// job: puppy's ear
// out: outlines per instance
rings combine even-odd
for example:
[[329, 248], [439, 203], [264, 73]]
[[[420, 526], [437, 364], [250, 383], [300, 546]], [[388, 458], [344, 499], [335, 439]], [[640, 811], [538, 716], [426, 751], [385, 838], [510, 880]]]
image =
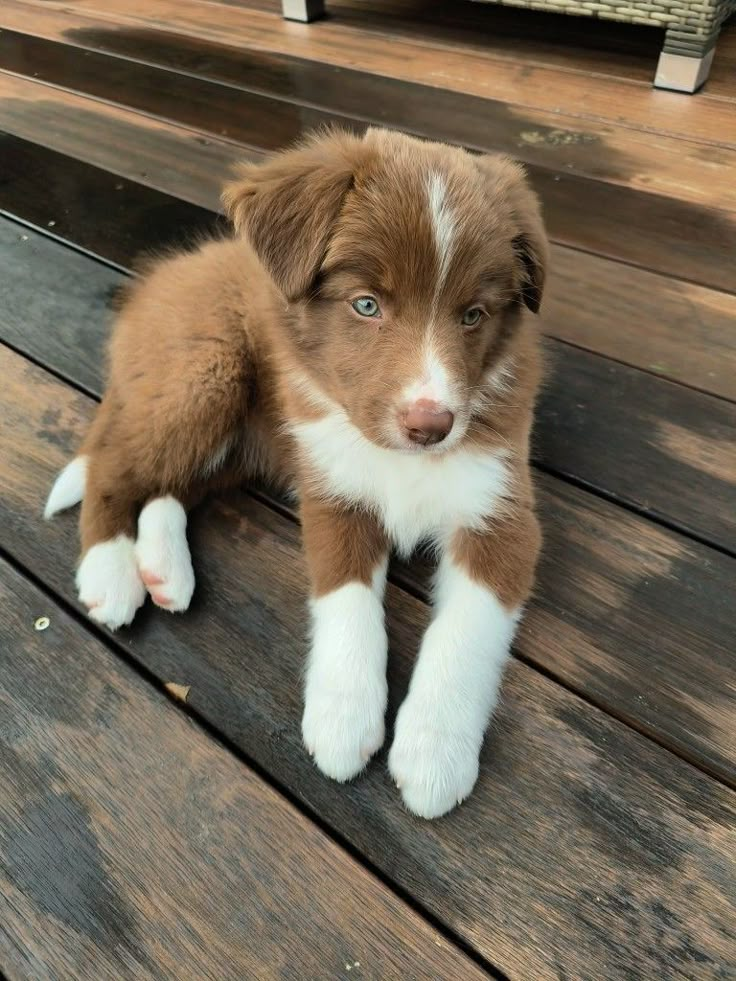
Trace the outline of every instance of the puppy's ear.
[[518, 218], [522, 230], [513, 240], [514, 249], [522, 265], [523, 273], [521, 296], [527, 307], [535, 314], [540, 310], [547, 271], [549, 255], [549, 249], [537, 197], [534, 193], [527, 189], [526, 199]]
[[492, 194], [499, 199], [505, 199], [511, 212], [510, 217], [514, 227], [513, 246], [519, 261], [521, 276], [521, 299], [534, 314], [540, 311], [549, 258], [549, 248], [538, 197], [530, 188], [524, 167], [505, 157], [484, 156], [477, 159], [478, 165], [489, 179]]
[[263, 164], [245, 164], [239, 168], [239, 177], [225, 187], [222, 197], [223, 204], [237, 231], [247, 236], [261, 261], [287, 299], [292, 301], [306, 295], [317, 276], [345, 196], [351, 186], [363, 145], [361, 140], [348, 134], [334, 133], [316, 137], [296, 148], [280, 154]]

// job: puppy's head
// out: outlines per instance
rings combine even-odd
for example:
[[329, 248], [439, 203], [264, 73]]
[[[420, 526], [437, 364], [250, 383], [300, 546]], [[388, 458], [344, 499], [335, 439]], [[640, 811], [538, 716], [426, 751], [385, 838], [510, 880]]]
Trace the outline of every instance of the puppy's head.
[[365, 436], [382, 446], [415, 452], [443, 452], [463, 439], [514, 333], [524, 305], [536, 313], [541, 303], [547, 257], [547, 245], [536, 197], [527, 186], [522, 168], [505, 157], [474, 157], [465, 151], [381, 130], [369, 130], [362, 138], [340, 133], [322, 135], [261, 165], [247, 165], [222, 196], [237, 229], [245, 234], [293, 311], [285, 322], [300, 370], [325, 394], [340, 405]]

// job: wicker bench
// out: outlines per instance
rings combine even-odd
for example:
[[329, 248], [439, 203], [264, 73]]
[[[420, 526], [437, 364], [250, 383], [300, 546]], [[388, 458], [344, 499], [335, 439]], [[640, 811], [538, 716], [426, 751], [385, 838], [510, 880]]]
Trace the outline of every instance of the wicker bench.
[[[721, 26], [728, 16], [736, 10], [736, 0], [483, 0], [483, 2], [500, 2], [527, 8], [601, 18], [664, 28], [664, 42], [654, 81], [654, 86], [689, 93], [696, 91], [707, 79], [714, 53], [715, 45]], [[324, 11], [324, 0], [281, 0], [284, 18], [306, 22], [321, 16]]]

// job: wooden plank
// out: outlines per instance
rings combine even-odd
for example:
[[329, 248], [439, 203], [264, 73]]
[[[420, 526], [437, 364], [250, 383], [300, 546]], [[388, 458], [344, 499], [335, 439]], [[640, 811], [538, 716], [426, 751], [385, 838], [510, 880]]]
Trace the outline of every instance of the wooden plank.
[[[661, 45], [661, 33], [657, 28], [579, 17], [561, 17], [556, 13], [460, 0], [435, 0], [429, 5], [423, 0], [372, 0], [369, 6], [360, 0], [330, 0], [330, 15], [339, 22], [386, 39], [400, 37], [446, 48], [484, 52], [495, 60], [514, 61], [533, 67], [551, 67], [577, 72], [586, 76], [603, 74], [618, 79], [627, 79], [650, 85]], [[247, 7], [278, 13], [278, 0], [247, 0]], [[243, 5], [244, 0], [217, 0], [224, 3], [233, 2]]]
[[[474, 796], [450, 818], [427, 825], [405, 812], [380, 760], [359, 780], [343, 787], [323, 779], [304, 753], [299, 741], [300, 683], [306, 627], [302, 602], [305, 574], [294, 524], [248, 497], [237, 495], [222, 503], [205, 505], [190, 524], [198, 584], [195, 605], [181, 618], [148, 609], [115, 641], [161, 679], [191, 684], [188, 702], [385, 873], [510, 978], [726, 976], [736, 958], [736, 849], [732, 832], [736, 817], [735, 794], [517, 661], [508, 671], [503, 703], [483, 754], [481, 778]], [[14, 354], [0, 352], [2, 413], [11, 422], [0, 430], [0, 541], [15, 559], [68, 599], [72, 597], [72, 564], [76, 535], [72, 514], [46, 526], [40, 517], [43, 496], [55, 470], [70, 456], [93, 407], [89, 401]], [[391, 717], [403, 691], [427, 608], [392, 586], [389, 591]], [[238, 825], [249, 826], [239, 809]]]
[[691, 283], [654, 274], [560, 246], [553, 249], [550, 283], [546, 289], [542, 314], [542, 326], [546, 334], [661, 376], [731, 400], [736, 399], [736, 299], [735, 295], [705, 289]]
[[718, 39], [715, 56], [708, 81], [704, 90], [709, 96], [726, 100], [732, 103], [736, 103], [736, 22], [732, 17], [722, 28]]
[[49, 366], [89, 393], [99, 394], [104, 383], [106, 337], [115, 293], [128, 278], [101, 263], [97, 263], [20, 225], [0, 220], [0, 262], [3, 272], [0, 284], [0, 339]]
[[26, 220], [124, 267], [129, 267], [135, 256], [148, 251], [184, 245], [204, 235], [216, 233], [225, 227], [214, 213], [136, 182], [131, 181], [54, 151], [0, 132], [0, 156], [3, 168], [3, 178], [0, 182], [0, 209], [9, 209]]
[[[182, 198], [190, 202], [216, 210], [219, 202], [218, 186], [235, 162], [244, 159], [257, 159], [261, 155], [243, 146], [214, 139], [196, 131], [45, 85], [0, 71], [0, 128], [20, 137], [86, 160], [115, 174], [143, 182], [148, 186]], [[209, 186], [202, 185], [201, 174], [207, 170], [212, 176]]]
[[728, 128], [733, 117], [728, 106], [713, 100], [688, 100], [675, 93], [652, 89], [649, 83], [622, 81], [603, 75], [586, 75], [584, 80], [579, 73], [534, 66], [515, 61], [512, 48], [505, 59], [494, 58], [485, 49], [452, 51], [452, 47], [430, 44], [393, 35], [388, 42], [332, 18], [307, 27], [284, 21], [278, 14], [256, 10], [244, 4], [220, 5], [214, 18], [210, 3], [194, 0], [23, 0], [21, 7], [46, 7], [106, 21], [112, 28], [144, 29], [182, 34], [235, 47], [285, 54], [347, 69], [358, 67], [371, 73], [494, 99], [506, 104], [554, 112], [562, 110], [580, 118], [609, 120], [616, 124], [723, 146], [736, 146], [736, 138]]
[[[651, 372], [730, 399], [736, 398], [736, 334], [731, 327], [736, 319], [736, 297], [683, 283], [556, 245], [552, 255], [552, 273], [545, 297], [542, 325], [547, 334]], [[170, 247], [217, 230], [218, 222], [211, 212], [99, 170], [74, 159], [0, 133], [5, 180], [0, 189], [0, 205], [42, 227], [71, 240], [123, 266], [129, 266], [132, 258], [143, 251]]]
[[[540, 481], [542, 510], [547, 540], [536, 599], [531, 608], [521, 646], [524, 656], [591, 700], [728, 781], [736, 783], [736, 750], [732, 735], [736, 721], [736, 697], [722, 696], [730, 670], [732, 635], [728, 582], [736, 573], [734, 561], [684, 540], [549, 477]], [[0, 338], [59, 374], [100, 395], [103, 383], [101, 369], [108, 317], [100, 298], [109, 296], [120, 276], [37, 235], [19, 243], [15, 226], [0, 224], [0, 261], [9, 274], [3, 314], [0, 310]], [[416, 564], [399, 572], [401, 582], [426, 596], [426, 570]], [[80, 284], [76, 289], [57, 291], [56, 286], [64, 281]], [[690, 701], [684, 705], [677, 692], [688, 691]]]
[[[248, 768], [202, 732], [58, 606], [0, 560], [0, 697], [4, 706], [0, 761], [4, 789], [0, 803], [3, 860], [0, 869], [0, 943], [4, 968], [17, 977], [122, 979], [127, 978], [304, 978], [355, 977], [458, 976], [480, 979], [487, 976]], [[40, 611], [51, 621], [43, 633], [32, 628]]]
[[734, 450], [736, 406], [577, 349], [549, 349], [551, 378], [538, 403], [533, 455], [538, 463], [605, 492], [647, 514], [672, 523], [686, 532], [736, 553], [736, 454]]
[[[457, 52], [475, 51], [493, 59], [533, 67], [551, 68], [581, 75], [581, 86], [591, 77], [607, 77], [618, 82], [636, 82], [639, 86], [651, 89], [663, 40], [662, 29], [643, 22], [634, 24], [582, 16], [563, 16], [540, 7], [525, 9], [492, 3], [477, 3], [464, 0], [433, 0], [428, 17], [426, 0], [372, 0], [368, 6], [361, 0], [331, 0], [329, 15], [340, 23], [374, 35], [389, 44], [397, 37]], [[736, 29], [732, 22], [724, 25], [716, 45], [715, 56], [707, 84], [697, 93], [702, 100], [721, 99], [736, 101], [736, 86], [731, 72], [736, 61]], [[245, 6], [274, 14], [281, 13], [279, 0], [218, 0], [222, 3]]]
[[[605, 71], [607, 60], [616, 68], [606, 74], [638, 80], [650, 87], [653, 72], [649, 62], [655, 63], [661, 48], [661, 34], [655, 29], [653, 46], [650, 33], [637, 26], [547, 16], [541, 11], [527, 12], [501, 5], [479, 7], [463, 1], [461, 8], [466, 22], [470, 13], [479, 12], [494, 17], [493, 29], [483, 33], [464, 31], [463, 50], [473, 47], [504, 61], [524, 61], [532, 67], [553, 67], [551, 57], [558, 62], [554, 67], [585, 72], [593, 65], [597, 75]], [[176, 34], [174, 28], [167, 31], [114, 27], [91, 11], [82, 13], [78, 10], [53, 8], [47, 4], [32, 6], [21, 0], [6, 0], [2, 12], [7, 27], [45, 37], [138, 58], [142, 57], [142, 47], [160, 54], [172, 44], [183, 49], [210, 51], [215, 60], [201, 59], [194, 66], [194, 74], [208, 74], [223, 59], [232, 58], [232, 65], [237, 73], [237, 52], [248, 61], [256, 52], [252, 49], [221, 45], [193, 36]], [[343, 24], [376, 11], [378, 4], [372, 3], [369, 9], [359, 0], [357, 7], [331, 4], [331, 17], [337, 11]], [[432, 18], [413, 17], [406, 25], [417, 40], [420, 31], [432, 30], [436, 23], [437, 4], [433, 4]], [[573, 49], [564, 43], [560, 29], [578, 27], [581, 22], [584, 30], [583, 46], [577, 41]], [[335, 69], [315, 61], [294, 58], [287, 55], [285, 61], [336, 73]], [[374, 28], [384, 27], [398, 6], [393, 0], [382, 9], [386, 15]], [[601, 47], [591, 35], [596, 27], [605, 29], [606, 37]], [[265, 5], [237, 0], [236, 5], [266, 9]], [[260, 52], [264, 58], [281, 60], [276, 53]], [[549, 24], [556, 28], [554, 40], [549, 40]], [[544, 57], [535, 58], [532, 53], [541, 49]], [[646, 53], [642, 54], [642, 42], [645, 38]], [[351, 71], [351, 78], [364, 73]], [[278, 8], [274, 4], [269, 9], [274, 14]], [[445, 10], [450, 13], [456, 3]], [[719, 45], [719, 61], [723, 48]], [[418, 8], [415, 13], [427, 13]], [[157, 61], [157, 57], [142, 60]]]
[[[180, 83], [198, 90], [198, 97], [184, 90], [177, 99], [172, 92], [160, 101], [191, 125], [209, 125], [207, 132], [172, 124], [0, 71], [0, 125], [8, 131], [155, 186], [172, 191], [201, 206], [217, 208], [222, 177], [242, 156], [258, 157], [252, 143], [262, 151], [278, 149], [294, 141], [305, 130], [330, 118], [315, 110], [275, 103], [262, 96], [241, 94], [234, 102], [233, 91], [218, 86], [210, 99], [208, 83], [194, 83], [176, 76], [174, 92]], [[542, 197], [551, 238], [561, 243], [729, 291], [735, 291], [731, 254], [736, 252], [736, 213], [633, 189], [624, 191], [603, 181], [552, 170], [533, 163], [528, 170]], [[142, 78], [133, 97], [150, 107], [158, 99], [150, 93], [165, 87]], [[105, 72], [91, 71], [90, 87], [106, 92]], [[368, 124], [342, 115], [339, 121], [359, 132]], [[122, 139], [130, 149], [123, 158], [114, 149]], [[212, 129], [223, 127], [237, 142], [217, 136]], [[432, 135], [449, 138], [436, 128]], [[133, 135], [140, 120], [140, 138]]]
[[558, 175], [542, 169], [530, 168], [533, 184], [542, 199], [546, 224], [556, 242], [705, 286], [730, 292], [735, 292], [734, 264], [733, 257], [736, 253], [736, 221], [732, 214], [652, 194], [622, 193], [620, 189], [604, 182]]
[[[538, 413], [535, 459], [552, 468], [720, 547], [736, 552], [736, 515], [732, 506], [736, 477], [730, 434], [736, 424], [736, 409], [732, 403], [722, 402], [584, 352], [551, 342], [550, 355], [551, 371]], [[156, 247], [155, 214], [150, 222], [141, 219], [140, 249]], [[12, 189], [8, 183], [0, 189], [0, 202], [12, 200]], [[87, 206], [84, 194], [70, 195], [77, 208]], [[586, 300], [581, 300], [581, 314], [587, 315]], [[94, 211], [86, 219], [93, 225], [96, 221]], [[75, 222], [78, 235], [83, 222]], [[706, 510], [700, 502], [710, 500]], [[24, 208], [25, 196], [18, 207]]]
[[0, 34], [0, 67], [4, 70], [45, 82], [200, 130], [212, 131], [213, 135], [269, 151], [281, 149], [304, 131], [335, 122], [335, 115], [285, 101], [247, 92], [232, 85], [215, 84], [180, 72], [174, 72], [85, 49], [83, 58], [78, 47], [51, 42], [4, 29]]
[[[122, 176], [132, 177], [203, 207], [218, 208], [221, 181], [239, 159], [259, 156], [253, 148], [197, 130], [172, 124], [4, 72], [0, 72], [0, 127], [13, 134], [82, 158]], [[557, 174], [536, 166], [529, 168], [533, 182], [542, 195], [551, 238], [564, 244], [581, 246], [590, 251], [727, 290], [734, 290], [731, 250], [736, 251], [736, 215], [654, 194], [621, 190], [600, 181]], [[282, 147], [300, 135], [297, 125], [283, 129]], [[255, 129], [247, 128], [246, 138], [257, 138], [260, 122], [254, 122]], [[263, 121], [264, 132], [279, 128], [275, 117], [270, 123]], [[123, 141], [127, 148], [124, 156], [117, 151]]]
[[[484, 151], [494, 150], [508, 153], [536, 166], [730, 211], [736, 210], [736, 189], [733, 178], [736, 150], [714, 147], [706, 150], [702, 144], [554, 114], [516, 108], [491, 100], [444, 91], [359, 72], [337, 72], [329, 66], [253, 52], [229, 52], [230, 60], [224, 59], [228, 85], [222, 86], [217, 65], [224, 49], [207, 44], [207, 78], [181, 72], [182, 54], [201, 65], [204, 51], [190, 39], [159, 34], [159, 46], [146, 39], [132, 45], [129, 35], [108, 30], [88, 31], [70, 27], [69, 15], [42, 9], [45, 19], [57, 14], [56, 36], [65, 39], [91, 36], [83, 58], [75, 46], [30, 36], [35, 20], [3, 9], [0, 25], [22, 24], [23, 33], [7, 29], [0, 33], [0, 65], [5, 69], [137, 109], [265, 149], [279, 149], [299, 132], [332, 122], [358, 129], [363, 119]], [[255, 75], [266, 92], [276, 94], [278, 99], [248, 91], [247, 79]], [[125, 60], [93, 49], [122, 45], [126, 50]], [[291, 93], [284, 102], [283, 89]]]

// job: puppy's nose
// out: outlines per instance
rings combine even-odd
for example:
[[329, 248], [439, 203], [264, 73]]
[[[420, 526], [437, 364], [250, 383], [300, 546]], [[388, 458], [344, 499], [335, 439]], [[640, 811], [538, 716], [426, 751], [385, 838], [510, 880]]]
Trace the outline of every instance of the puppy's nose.
[[420, 399], [408, 407], [399, 417], [406, 436], [413, 442], [422, 445], [432, 445], [441, 442], [451, 431], [454, 420], [454, 414], [437, 403], [426, 399]]

